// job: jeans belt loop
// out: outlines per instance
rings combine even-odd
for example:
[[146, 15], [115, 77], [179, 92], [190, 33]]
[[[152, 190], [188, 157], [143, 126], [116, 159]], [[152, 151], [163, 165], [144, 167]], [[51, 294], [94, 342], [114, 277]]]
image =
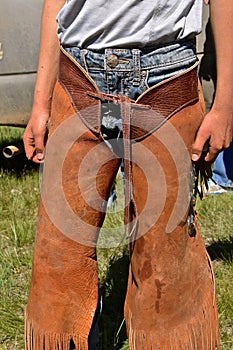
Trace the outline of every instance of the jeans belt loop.
[[84, 67], [88, 74], [88, 68], [87, 64], [86, 59], [87, 50], [85, 49], [81, 49], [80, 52], [80, 62], [82, 67]]
[[141, 71], [140, 64], [140, 50], [138, 49], [132, 49], [133, 61], [134, 77], [133, 82], [133, 86], [139, 86], [140, 84], [140, 69]]

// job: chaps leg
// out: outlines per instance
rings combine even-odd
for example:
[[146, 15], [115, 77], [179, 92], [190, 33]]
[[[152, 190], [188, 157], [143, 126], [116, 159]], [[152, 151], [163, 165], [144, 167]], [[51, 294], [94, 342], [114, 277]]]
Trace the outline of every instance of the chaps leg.
[[[189, 235], [188, 224], [188, 217], [190, 197], [191, 147], [203, 117], [203, 112], [200, 101], [182, 109], [177, 113], [157, 131], [132, 147], [134, 200], [138, 211], [139, 225], [137, 236], [131, 243], [131, 259], [127, 294], [125, 304], [125, 313], [130, 349], [135, 350], [168, 350], [172, 349], [207, 350], [219, 349], [219, 338], [218, 319], [216, 306], [214, 278], [210, 260], [201, 237], [196, 222], [195, 225], [196, 232], [194, 236]], [[144, 156], [139, 158], [139, 148]]]
[[58, 82], [55, 90], [50, 128], [45, 160], [38, 217], [34, 255], [32, 280], [26, 312], [25, 329], [25, 341], [27, 350], [70, 350], [71, 344], [78, 350], [88, 350], [88, 337], [96, 310], [98, 299], [98, 276], [96, 256], [96, 243], [99, 231], [104, 220], [106, 204], [111, 186], [121, 161], [115, 158], [102, 140], [91, 132], [87, 128], [76, 114], [66, 94]]

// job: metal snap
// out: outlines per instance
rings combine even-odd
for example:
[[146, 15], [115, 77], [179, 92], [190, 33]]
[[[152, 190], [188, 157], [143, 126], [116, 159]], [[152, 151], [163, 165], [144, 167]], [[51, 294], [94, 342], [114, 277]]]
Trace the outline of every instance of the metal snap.
[[117, 65], [119, 61], [118, 56], [114, 54], [109, 54], [106, 59], [107, 65], [111, 68], [115, 68]]

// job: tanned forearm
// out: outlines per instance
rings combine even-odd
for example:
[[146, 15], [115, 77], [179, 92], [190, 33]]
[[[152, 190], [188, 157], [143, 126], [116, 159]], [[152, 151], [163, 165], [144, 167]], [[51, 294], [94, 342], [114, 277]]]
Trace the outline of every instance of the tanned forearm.
[[54, 86], [57, 76], [58, 72], [59, 50], [60, 44], [57, 35], [57, 27], [56, 16], [62, 6], [66, 2], [63, 0], [45, 0], [43, 9], [41, 25], [41, 33], [40, 50], [38, 66], [37, 79], [35, 88], [34, 99], [34, 104], [38, 104], [48, 108], [50, 108], [50, 105]]
[[222, 107], [232, 107], [233, 103], [233, 0], [210, 0], [210, 13], [212, 30], [214, 39], [216, 52], [217, 74], [217, 84], [216, 95], [214, 104], [215, 108]]

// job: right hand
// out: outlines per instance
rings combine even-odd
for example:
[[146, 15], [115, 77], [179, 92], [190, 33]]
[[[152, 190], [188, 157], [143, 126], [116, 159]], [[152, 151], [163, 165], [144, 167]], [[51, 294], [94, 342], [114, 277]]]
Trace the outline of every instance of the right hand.
[[56, 16], [66, 1], [64, 0], [44, 0], [41, 24], [40, 49], [36, 81], [34, 93], [34, 101], [31, 116], [23, 136], [24, 145], [27, 158], [37, 163], [43, 162], [44, 158], [44, 149], [47, 138], [47, 125], [50, 115], [53, 91], [57, 78], [59, 67], [60, 45], [57, 34], [57, 25]]
[[26, 155], [26, 157], [36, 163], [42, 163], [44, 160], [44, 151], [47, 135], [47, 125], [49, 118], [49, 112], [46, 110], [41, 110], [37, 108], [33, 107], [30, 119], [25, 130], [23, 137], [24, 146]]

